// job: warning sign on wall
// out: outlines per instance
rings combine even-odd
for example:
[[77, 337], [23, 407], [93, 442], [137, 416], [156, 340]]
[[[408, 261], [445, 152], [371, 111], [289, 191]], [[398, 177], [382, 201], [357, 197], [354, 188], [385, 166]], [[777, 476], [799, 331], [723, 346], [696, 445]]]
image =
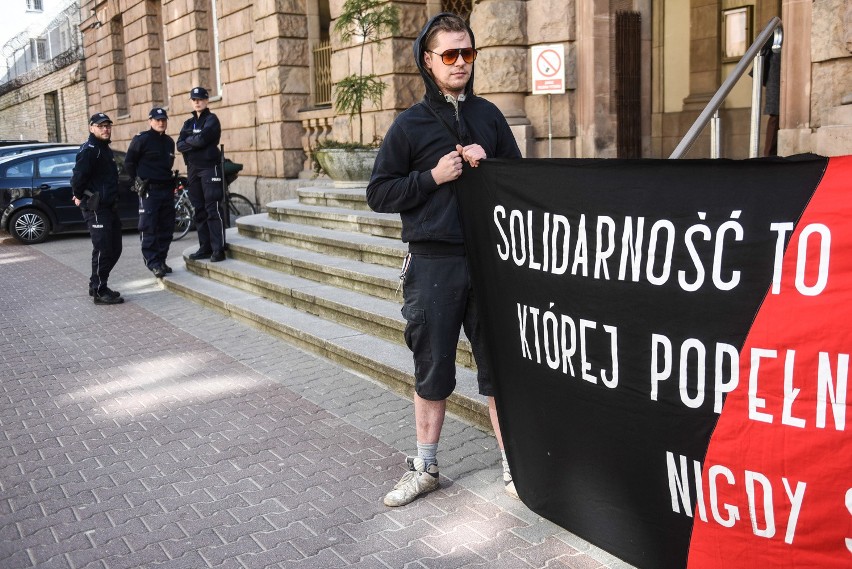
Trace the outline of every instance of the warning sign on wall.
[[531, 48], [532, 58], [532, 94], [565, 94], [564, 44], [534, 46]]

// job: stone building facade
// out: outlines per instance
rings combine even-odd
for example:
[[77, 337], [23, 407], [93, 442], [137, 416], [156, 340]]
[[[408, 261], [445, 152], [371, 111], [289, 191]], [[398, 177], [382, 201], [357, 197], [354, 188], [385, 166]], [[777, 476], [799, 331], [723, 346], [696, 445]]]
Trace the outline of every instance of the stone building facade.
[[[307, 183], [312, 176], [310, 150], [319, 139], [351, 140], [357, 137], [353, 118], [337, 114], [330, 105], [316, 104], [314, 45], [329, 39], [331, 46], [330, 80], [336, 83], [360, 64], [358, 44], [343, 45], [331, 29], [344, 0], [306, 0], [298, 2], [279, 0], [87, 0], [81, 4], [89, 111], [105, 111], [115, 120], [114, 147], [124, 148], [137, 130], [145, 128], [145, 116], [152, 105], [164, 105], [172, 116], [171, 133], [189, 113], [188, 91], [195, 85], [205, 85], [212, 93], [210, 106], [221, 118], [226, 155], [245, 166], [238, 182], [240, 191], [260, 202], [291, 192], [296, 183]], [[397, 37], [385, 38], [380, 47], [368, 45], [364, 73], [377, 73], [388, 85], [380, 106], [368, 109], [364, 119], [365, 138], [381, 137], [397, 114], [423, 96], [422, 83], [411, 56], [411, 43], [428, 16], [444, 9], [467, 5], [480, 54], [477, 63], [476, 91], [502, 108], [526, 156], [616, 156], [612, 80], [613, 18], [614, 8], [650, 12], [651, 0], [486, 0], [475, 4], [465, 0], [419, 0], [398, 4], [402, 26]], [[553, 96], [531, 95], [530, 45], [564, 44], [567, 93]], [[635, 100], [635, 115], [644, 117], [640, 153], [650, 153], [650, 83], [646, 77], [643, 95]], [[644, 25], [634, 44], [650, 62], [650, 25]], [[644, 63], [643, 73], [649, 77], [651, 63]]]
[[[722, 55], [725, 13], [745, 7], [750, 15], [748, 39], [753, 39], [768, 20], [777, 15], [784, 21], [785, 43], [782, 52], [782, 104], [779, 154], [813, 151], [829, 155], [852, 153], [852, 83], [849, 0], [479, 0], [414, 0], [400, 4], [401, 31], [378, 46], [369, 43], [364, 59], [365, 73], [377, 73], [388, 86], [379, 105], [365, 110], [364, 138], [381, 137], [397, 114], [422, 97], [423, 86], [411, 56], [411, 42], [428, 16], [445, 9], [468, 11], [479, 50], [475, 90], [497, 104], [505, 114], [526, 157], [667, 157], [735, 65]], [[80, 4], [85, 63], [78, 76], [85, 78], [87, 109], [83, 115], [102, 110], [115, 120], [114, 147], [124, 149], [134, 134], [146, 127], [146, 116], [152, 105], [166, 106], [172, 118], [169, 131], [174, 135], [190, 111], [188, 92], [195, 84], [207, 87], [212, 94], [210, 105], [222, 120], [225, 155], [244, 165], [237, 188], [260, 204], [289, 194], [312, 179], [310, 151], [322, 138], [357, 139], [357, 120], [336, 112], [319, 84], [325, 72], [330, 85], [351, 73], [360, 62], [360, 44], [343, 45], [332, 29], [344, 0], [83, 0]], [[747, 157], [751, 82], [744, 76], [721, 109], [723, 157]], [[564, 46], [566, 93], [557, 95], [532, 95], [531, 47], [552, 44]], [[705, 129], [688, 156], [709, 156], [709, 136]], [[331, 53], [328, 66], [319, 60], [322, 48]], [[0, 108], [0, 124], [9, 120]]]
[[[654, 0], [652, 8], [653, 28], [652, 68], [651, 157], [668, 157], [717, 89], [734, 68], [735, 62], [726, 61], [723, 52], [724, 12], [746, 8], [749, 16], [750, 38], [754, 38], [774, 16], [780, 16], [783, 28], [783, 42], [781, 50], [781, 102], [778, 153], [782, 155], [810, 152], [828, 156], [852, 154], [852, 0], [687, 0]], [[723, 157], [748, 158], [752, 79], [746, 75], [739, 82], [720, 111]], [[705, 157], [710, 155], [709, 129], [705, 129], [687, 157]]]

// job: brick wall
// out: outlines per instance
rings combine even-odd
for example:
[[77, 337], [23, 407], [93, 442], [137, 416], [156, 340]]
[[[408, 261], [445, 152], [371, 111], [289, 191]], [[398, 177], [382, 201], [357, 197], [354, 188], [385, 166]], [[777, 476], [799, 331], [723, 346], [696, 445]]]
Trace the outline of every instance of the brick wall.
[[[135, 133], [147, 128], [146, 117], [152, 106], [165, 106], [171, 118], [167, 133], [175, 137], [192, 110], [188, 95], [193, 86], [205, 86], [211, 94], [210, 108], [222, 122], [222, 140], [228, 158], [243, 164], [238, 190], [261, 202], [257, 189], [244, 187], [252, 179], [280, 180], [298, 177], [303, 164], [302, 127], [296, 111], [307, 104], [309, 97], [307, 18], [298, 6], [289, 7], [277, 2], [217, 1], [219, 79], [217, 83], [212, 32], [208, 28], [212, 18], [210, 0], [165, 0], [161, 3], [141, 0], [81, 1], [83, 39], [86, 61], [89, 112], [104, 111], [113, 119], [113, 148], [124, 149]], [[175, 166], [184, 168], [182, 158], [178, 158]]]
[[83, 65], [81, 61], [38, 79], [0, 97], [0, 139], [34, 139], [44, 141], [50, 141], [48, 133], [57, 129], [49, 127], [48, 121], [53, 119], [53, 111], [47, 112], [50, 105], [46, 105], [46, 94], [55, 92], [57, 97], [59, 122], [58, 126], [58, 142], [82, 143], [88, 135], [87, 120], [89, 115], [87, 109], [85, 83], [83, 79]]

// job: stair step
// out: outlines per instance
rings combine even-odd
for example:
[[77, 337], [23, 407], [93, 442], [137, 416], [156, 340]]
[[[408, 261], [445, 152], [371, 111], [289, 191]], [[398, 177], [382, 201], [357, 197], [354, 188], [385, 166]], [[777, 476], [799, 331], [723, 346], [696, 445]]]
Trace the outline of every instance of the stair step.
[[343, 257], [337, 257], [309, 250], [278, 243], [259, 240], [241, 234], [233, 235], [229, 234], [228, 240], [230, 257], [287, 274], [293, 274], [313, 281], [337, 286], [353, 291], [400, 303], [402, 295], [398, 292], [400, 267], [392, 268]]
[[387, 214], [368, 211], [358, 211], [346, 208], [336, 208], [301, 204], [297, 199], [273, 201], [267, 204], [267, 209], [270, 219], [278, 221], [290, 222], [346, 231], [359, 232], [369, 235], [400, 239], [402, 226], [401, 221], [398, 214]]
[[366, 188], [355, 189], [351, 189], [320, 187], [309, 187], [298, 190], [299, 202], [306, 205], [310, 205], [332, 207], [342, 207], [357, 210], [369, 211], [370, 208], [366, 200]]
[[[404, 345], [405, 322], [400, 312], [402, 295], [396, 293], [396, 277], [392, 269], [357, 262], [345, 259], [337, 259], [276, 244], [261, 242], [229, 233], [229, 262], [212, 263], [207, 260], [193, 261], [187, 257], [183, 260], [188, 269], [197, 274], [294, 308], [345, 324], [353, 328]], [[457, 363], [472, 369], [474, 362], [469, 342], [462, 336], [457, 352]], [[377, 296], [374, 291], [387, 296]]]
[[[412, 397], [414, 383], [412, 358], [408, 349], [398, 344], [322, 318], [216, 281], [193, 274], [190, 270], [175, 263], [173, 273], [163, 280], [165, 288], [286, 340], [306, 350], [320, 355], [381, 382], [401, 394]], [[476, 393], [476, 371], [457, 366], [458, 385], [447, 401], [447, 410], [488, 430], [490, 426], [486, 399]], [[249, 270], [245, 263], [229, 261], [217, 264], [205, 263], [208, 271], [218, 265], [241, 265], [240, 270]], [[185, 257], [194, 251], [196, 246], [184, 250]]]
[[338, 257], [342, 257], [399, 269], [407, 252], [407, 245], [396, 239], [320, 227], [316, 226], [275, 220], [269, 217], [268, 212], [240, 218], [237, 222], [239, 234], [251, 238], [304, 249]]

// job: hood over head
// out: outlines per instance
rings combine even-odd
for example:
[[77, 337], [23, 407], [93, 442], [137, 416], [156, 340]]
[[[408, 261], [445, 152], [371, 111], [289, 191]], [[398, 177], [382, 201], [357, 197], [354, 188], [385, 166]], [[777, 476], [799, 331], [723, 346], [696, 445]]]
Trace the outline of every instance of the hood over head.
[[[426, 94], [427, 98], [434, 98], [440, 100], [444, 99], [438, 87], [424, 63], [424, 54], [426, 50], [426, 46], [424, 40], [429, 31], [437, 21], [448, 16], [458, 18], [456, 14], [446, 12], [442, 12], [432, 17], [424, 26], [413, 43], [413, 50], [416, 64], [426, 86]], [[472, 64], [470, 77], [464, 91], [465, 96], [473, 95], [473, 88], [475, 64]], [[471, 46], [476, 49], [475, 37], [469, 25], [465, 24], [466, 28], [471, 40]]]

